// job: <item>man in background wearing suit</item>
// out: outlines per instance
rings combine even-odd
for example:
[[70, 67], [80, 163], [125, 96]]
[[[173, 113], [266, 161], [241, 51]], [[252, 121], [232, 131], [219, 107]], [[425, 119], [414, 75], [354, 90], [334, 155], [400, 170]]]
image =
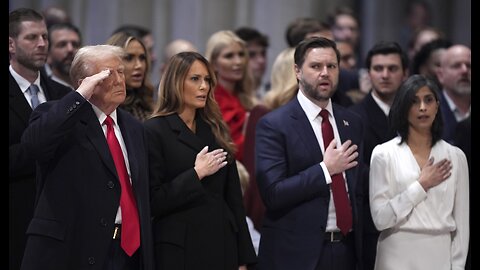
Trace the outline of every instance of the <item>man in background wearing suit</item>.
[[73, 61], [70, 74], [76, 91], [72, 91], [59, 100], [39, 105], [33, 113], [30, 122], [22, 137], [22, 142], [30, 146], [30, 154], [36, 159], [39, 170], [36, 180], [37, 192], [35, 212], [27, 230], [27, 241], [21, 270], [38, 269], [61, 270], [68, 269], [153, 270], [153, 239], [151, 231], [148, 174], [148, 158], [142, 124], [127, 112], [117, 108], [125, 100], [126, 92], [123, 58], [126, 53], [119, 47], [107, 45], [84, 46], [77, 53]]
[[59, 99], [72, 90], [51, 80], [40, 70], [46, 62], [48, 48], [47, 29], [43, 16], [32, 9], [20, 8], [9, 13], [9, 55], [10, 59], [9, 74], [9, 198], [9, 270], [19, 270], [26, 241], [25, 232], [33, 214], [35, 195], [35, 162], [31, 155], [28, 145], [20, 142], [21, 137], [27, 126], [32, 109], [37, 103], [32, 104], [30, 89], [30, 84], [35, 84], [37, 90], [35, 102], [41, 103], [45, 101]]
[[[313, 38], [302, 41], [296, 48], [294, 58], [296, 76], [299, 82], [299, 90], [297, 96], [285, 105], [267, 114], [258, 121], [256, 136], [256, 172], [260, 193], [266, 207], [259, 250], [259, 269], [278, 270], [282, 269], [323, 270], [353, 270], [361, 266], [362, 230], [362, 170], [363, 126], [359, 117], [345, 108], [333, 103], [331, 99], [338, 84], [340, 54], [336, 47], [335, 42], [325, 38]], [[339, 196], [334, 196], [333, 186], [343, 188], [344, 205], [337, 204]], [[348, 226], [343, 226], [342, 213], [348, 216]], [[327, 127], [331, 131], [326, 134]], [[333, 137], [330, 143], [328, 137]]]
[[366, 66], [372, 86], [371, 90], [364, 98], [361, 102], [349, 108], [361, 116], [364, 126], [364, 161], [367, 165], [363, 173], [364, 177], [363, 184], [364, 203], [363, 208], [364, 212], [363, 239], [363, 270], [373, 270], [375, 262], [377, 242], [379, 236], [379, 232], [373, 223], [370, 211], [369, 196], [369, 165], [372, 152], [375, 146], [395, 137], [396, 133], [389, 128], [388, 121], [388, 115], [397, 91], [402, 83], [408, 76], [408, 57], [399, 44], [395, 42], [385, 41], [380, 41], [373, 46], [368, 52], [366, 62]]
[[437, 76], [440, 83], [443, 87], [440, 100], [440, 108], [442, 115], [444, 125], [442, 139], [450, 143], [455, 144], [455, 133], [458, 128], [458, 123], [469, 117], [471, 110], [471, 49], [465, 45], [455, 44], [447, 49], [445, 53], [441, 56], [440, 66], [437, 70]]

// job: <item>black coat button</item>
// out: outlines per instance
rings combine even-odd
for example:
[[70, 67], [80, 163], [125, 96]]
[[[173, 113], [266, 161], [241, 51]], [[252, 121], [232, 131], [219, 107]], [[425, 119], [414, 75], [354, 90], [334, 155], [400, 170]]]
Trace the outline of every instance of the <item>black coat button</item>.
[[108, 187], [108, 188], [112, 189], [115, 185], [113, 181], [108, 181], [107, 185]]
[[100, 221], [100, 225], [104, 227], [108, 226], [107, 225], [107, 222], [105, 218], [101, 218]]

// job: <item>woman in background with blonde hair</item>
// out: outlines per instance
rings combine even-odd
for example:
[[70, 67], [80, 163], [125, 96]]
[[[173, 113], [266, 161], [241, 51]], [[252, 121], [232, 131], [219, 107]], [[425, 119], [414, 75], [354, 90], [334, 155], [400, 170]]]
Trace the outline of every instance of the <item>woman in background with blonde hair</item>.
[[263, 102], [264, 105], [271, 110], [283, 105], [292, 99], [296, 94], [298, 89], [298, 85], [294, 70], [294, 54], [295, 48], [288, 48], [280, 52], [276, 58], [272, 66], [271, 79], [271, 90], [265, 96]]
[[207, 60], [200, 54], [195, 52], [183, 52], [173, 56], [168, 62], [160, 83], [157, 100], [152, 118], [145, 121], [146, 137], [149, 144], [150, 186], [156, 268], [164, 270], [190, 269], [201, 270], [229, 270], [233, 269], [246, 270], [246, 266], [256, 263], [256, 257], [246, 220], [237, 168], [233, 155], [233, 143], [212, 92], [216, 84], [215, 75]]
[[255, 175], [255, 162], [254, 158], [255, 144], [255, 129], [258, 119], [270, 111], [277, 108], [286, 103], [296, 95], [298, 88], [297, 80], [294, 69], [294, 54], [295, 48], [287, 48], [278, 54], [272, 66], [271, 79], [271, 88], [264, 97], [263, 104], [258, 104], [251, 110], [246, 127], [245, 141], [244, 158], [243, 162], [250, 176], [250, 184], [246, 190], [244, 196], [244, 202], [247, 216], [249, 216], [253, 222], [256, 229], [260, 230], [265, 208], [259, 193]]
[[211, 36], [207, 42], [205, 57], [209, 60], [215, 72], [218, 83], [214, 91], [215, 98], [220, 108], [223, 118], [229, 127], [232, 138], [236, 146], [235, 159], [243, 161], [245, 126], [249, 111], [256, 105], [257, 101], [255, 94], [252, 77], [248, 68], [248, 51], [245, 42], [233, 32], [228, 30], [223, 30], [215, 33]]

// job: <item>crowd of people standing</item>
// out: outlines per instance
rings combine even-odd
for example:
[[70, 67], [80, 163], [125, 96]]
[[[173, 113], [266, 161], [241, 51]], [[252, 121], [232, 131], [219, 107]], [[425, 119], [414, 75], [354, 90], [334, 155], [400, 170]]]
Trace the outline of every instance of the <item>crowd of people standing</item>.
[[[240, 269], [313, 269], [375, 270], [393, 269], [470, 269], [470, 202], [471, 50], [467, 45], [451, 43], [444, 34], [429, 26], [420, 27], [411, 34], [411, 50], [406, 50], [396, 41], [377, 41], [362, 60], [358, 52], [359, 21], [352, 9], [342, 7], [324, 20], [299, 17], [287, 26], [285, 35], [288, 46], [275, 58], [270, 78], [265, 78], [269, 40], [267, 35], [252, 27], [218, 30], [207, 39], [205, 54], [186, 40], [174, 40], [162, 59], [160, 82], [151, 82], [152, 65], [156, 58], [149, 29], [128, 25], [119, 27], [100, 45], [83, 45], [80, 31], [65, 14], [55, 20], [49, 15], [26, 7], [10, 11], [9, 23], [9, 269]], [[435, 34], [418, 42], [412, 40], [428, 30]]]

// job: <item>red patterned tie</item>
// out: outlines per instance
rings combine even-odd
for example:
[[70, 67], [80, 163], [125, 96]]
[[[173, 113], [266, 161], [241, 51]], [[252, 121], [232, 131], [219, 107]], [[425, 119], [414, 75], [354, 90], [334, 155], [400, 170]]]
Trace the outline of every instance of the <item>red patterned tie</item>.
[[[352, 215], [351, 208], [345, 185], [345, 181], [342, 172], [331, 176], [332, 180], [331, 186], [334, 203], [336, 211], [337, 226], [345, 236], [349, 232], [352, 226]], [[322, 118], [322, 122], [321, 126], [323, 139], [324, 143], [324, 148], [326, 149], [334, 137], [333, 129], [330, 123], [328, 118], [329, 114], [327, 110], [325, 108], [319, 113]]]
[[121, 246], [128, 255], [131, 257], [140, 245], [140, 235], [139, 218], [136, 204], [129, 178], [123, 154], [119, 143], [115, 135], [113, 124], [113, 119], [109, 115], [104, 122], [107, 126], [107, 140], [115, 165], [120, 180], [121, 192], [120, 204], [122, 216], [121, 239]]

